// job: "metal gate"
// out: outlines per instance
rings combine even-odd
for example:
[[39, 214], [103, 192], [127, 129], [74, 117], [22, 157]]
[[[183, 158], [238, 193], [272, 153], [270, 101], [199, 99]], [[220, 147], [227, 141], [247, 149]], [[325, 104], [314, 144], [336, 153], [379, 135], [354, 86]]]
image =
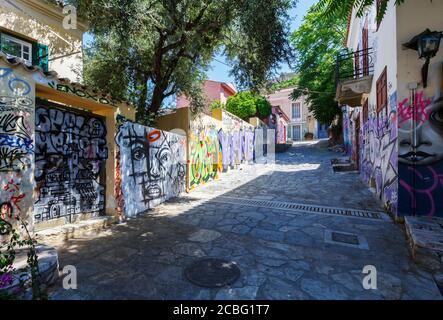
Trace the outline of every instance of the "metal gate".
[[106, 128], [104, 119], [99, 116], [73, 109], [69, 109], [37, 99], [35, 118], [35, 178], [37, 190], [37, 198], [34, 208], [34, 218], [36, 222], [65, 217], [67, 222], [71, 222], [73, 216], [82, 213], [88, 213], [94, 216], [104, 214], [105, 204], [105, 166], [108, 155], [106, 139]]

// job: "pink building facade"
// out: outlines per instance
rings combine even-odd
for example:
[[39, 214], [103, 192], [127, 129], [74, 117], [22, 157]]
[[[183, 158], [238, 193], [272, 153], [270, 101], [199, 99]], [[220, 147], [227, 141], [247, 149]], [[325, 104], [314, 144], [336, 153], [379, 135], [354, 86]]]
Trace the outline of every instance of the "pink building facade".
[[[230, 83], [227, 83], [210, 80], [206, 80], [204, 83], [204, 88], [203, 88], [207, 103], [204, 113], [209, 114], [211, 113], [210, 106], [211, 103], [218, 100], [223, 104], [227, 103], [227, 99], [231, 96], [236, 95], [237, 91], [234, 85]], [[189, 107], [190, 103], [186, 96], [177, 96], [177, 108], [182, 108]]]
[[318, 138], [319, 125], [317, 121], [309, 110], [309, 105], [306, 100], [306, 96], [301, 96], [296, 101], [292, 100], [291, 95], [294, 88], [287, 88], [275, 92], [266, 96], [267, 100], [272, 104], [273, 108], [278, 107], [282, 110], [288, 120], [287, 127], [287, 139], [289, 140], [296, 141], [305, 140], [305, 133], [312, 133], [314, 140]]
[[272, 113], [270, 116], [268, 123], [269, 127], [275, 129], [276, 141], [277, 144], [281, 144], [285, 143], [288, 139], [288, 123], [291, 121], [279, 106], [273, 106], [272, 109]]

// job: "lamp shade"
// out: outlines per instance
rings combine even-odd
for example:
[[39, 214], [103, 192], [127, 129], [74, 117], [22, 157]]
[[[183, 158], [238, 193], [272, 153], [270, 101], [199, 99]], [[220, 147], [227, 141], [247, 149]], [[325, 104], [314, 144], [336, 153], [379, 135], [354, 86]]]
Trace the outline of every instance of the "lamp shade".
[[435, 56], [439, 49], [440, 41], [442, 36], [440, 32], [431, 32], [429, 33], [420, 35], [418, 39], [418, 47], [417, 45], [418, 53], [420, 58], [431, 58]]

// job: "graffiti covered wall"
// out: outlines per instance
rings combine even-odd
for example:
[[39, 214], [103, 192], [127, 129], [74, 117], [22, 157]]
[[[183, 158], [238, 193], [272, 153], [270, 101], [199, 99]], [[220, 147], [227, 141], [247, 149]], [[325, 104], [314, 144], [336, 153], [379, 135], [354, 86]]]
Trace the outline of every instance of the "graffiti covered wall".
[[104, 182], [105, 170], [105, 163], [108, 156], [108, 150], [106, 142], [106, 128], [104, 120], [96, 116], [78, 112], [73, 109], [68, 111], [52, 105], [48, 106], [38, 103], [36, 108], [35, 123], [36, 146], [35, 161], [36, 199], [34, 210], [36, 222], [64, 217], [68, 218], [81, 213], [89, 213], [95, 216], [102, 214], [105, 206], [105, 186]]
[[116, 142], [119, 148], [120, 159], [119, 164], [121, 191], [124, 201], [119, 200], [119, 204], [123, 206], [125, 215], [131, 217], [145, 212], [168, 199], [178, 196], [185, 189], [186, 171], [186, 137], [176, 134], [140, 125], [126, 120], [120, 127], [116, 137]]
[[376, 193], [380, 198], [391, 213], [395, 214], [397, 211], [398, 189], [397, 149], [397, 117], [395, 97], [396, 93], [392, 93], [391, 98], [392, 96], [389, 109], [376, 114], [375, 110], [375, 106], [369, 106], [370, 110], [368, 119], [363, 125], [361, 129], [360, 136], [360, 170], [361, 176], [366, 183], [370, 184], [372, 179], [375, 184]]
[[220, 146], [217, 128], [200, 128], [190, 133], [189, 144], [189, 187], [193, 190], [197, 185], [202, 184], [219, 177], [219, 173], [223, 171], [223, 167], [222, 152]]
[[34, 111], [35, 91], [33, 83], [26, 74], [22, 74], [16, 69], [7, 68], [0, 65], [0, 189], [0, 212], [2, 218], [13, 222], [15, 217], [20, 217], [26, 220], [32, 224], [32, 216], [33, 192], [34, 182], [32, 177], [34, 157]]
[[230, 169], [233, 169], [243, 163], [252, 163], [254, 160], [254, 153], [263, 156], [263, 152], [256, 152], [256, 148], [263, 150], [263, 137], [256, 142], [255, 137], [255, 131], [253, 126], [233, 115], [223, 110], [220, 110], [219, 121], [213, 118], [204, 115], [194, 121], [191, 125], [191, 130], [189, 136], [189, 188], [192, 189], [199, 185], [218, 178], [221, 173]]
[[399, 133], [399, 216], [408, 215], [443, 216], [443, 96], [439, 95], [435, 97], [426, 97], [424, 91], [416, 91], [411, 98], [406, 98], [399, 102], [398, 107], [399, 117], [398, 121]]

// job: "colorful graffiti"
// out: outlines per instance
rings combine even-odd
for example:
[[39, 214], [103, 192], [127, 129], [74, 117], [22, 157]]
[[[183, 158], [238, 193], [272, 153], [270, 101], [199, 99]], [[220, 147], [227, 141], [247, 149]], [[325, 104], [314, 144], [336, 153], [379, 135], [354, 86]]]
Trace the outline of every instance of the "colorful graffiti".
[[127, 121], [120, 126], [116, 138], [116, 142], [119, 147], [120, 157], [121, 188], [124, 199], [124, 211], [127, 216], [131, 217], [144, 212], [169, 199], [177, 196], [185, 189], [186, 169], [185, 161], [186, 155], [186, 138], [180, 135], [155, 129]]
[[32, 222], [29, 214], [32, 207], [31, 197], [33, 186], [31, 175], [33, 167], [34, 151], [33, 129], [34, 125], [34, 90], [26, 77], [22, 76], [13, 69], [4, 67], [0, 67], [0, 189], [0, 211], [2, 219], [11, 219], [12, 222], [16, 217], [20, 217]]
[[36, 201], [34, 208], [34, 217], [36, 221], [42, 221], [84, 213], [100, 214], [105, 209], [105, 187], [103, 183], [105, 172], [105, 162], [108, 156], [108, 151], [106, 141], [106, 127], [104, 121], [97, 117], [72, 111], [68, 111], [52, 106], [39, 105], [36, 109], [35, 126], [36, 141], [35, 160]]
[[[373, 179], [375, 182], [376, 193], [383, 201], [390, 212], [396, 214], [397, 210], [398, 196], [397, 141], [398, 137], [397, 124], [397, 116], [396, 107], [391, 105], [388, 117], [383, 116], [383, 111], [376, 115], [374, 106], [370, 109], [374, 110], [370, 114], [367, 121], [361, 129], [360, 136], [360, 144], [363, 148], [360, 148], [360, 172], [363, 180], [368, 183]], [[395, 91], [391, 96], [390, 102], [397, 100]]]
[[223, 171], [223, 157], [220, 145], [218, 131], [214, 128], [207, 129], [202, 129], [190, 134], [189, 151], [190, 156], [189, 161], [189, 186], [191, 189], [200, 184], [202, 184], [214, 179], [218, 178], [219, 173]]
[[412, 215], [443, 216], [443, 100], [443, 96], [435, 98], [425, 98], [423, 91], [414, 93], [412, 101], [406, 99], [399, 103], [399, 135], [399, 215]]

